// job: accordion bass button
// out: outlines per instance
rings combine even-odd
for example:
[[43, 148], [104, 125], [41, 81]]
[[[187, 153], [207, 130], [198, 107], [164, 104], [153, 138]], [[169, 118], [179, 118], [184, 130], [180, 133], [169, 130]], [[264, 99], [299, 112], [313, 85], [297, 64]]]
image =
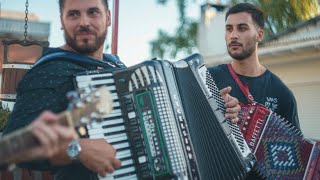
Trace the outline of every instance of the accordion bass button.
[[250, 119], [250, 116], [247, 116], [247, 119]]
[[244, 128], [243, 126], [243, 130], [246, 130], [245, 126]]

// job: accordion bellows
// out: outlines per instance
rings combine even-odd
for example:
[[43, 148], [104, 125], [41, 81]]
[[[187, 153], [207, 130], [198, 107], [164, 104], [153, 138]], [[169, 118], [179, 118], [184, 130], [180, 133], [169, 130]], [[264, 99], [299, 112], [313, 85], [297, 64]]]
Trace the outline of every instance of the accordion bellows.
[[316, 180], [320, 179], [320, 142], [317, 142], [304, 137], [300, 130], [297, 129], [285, 120], [262, 105], [258, 104], [253, 104], [251, 105], [244, 105], [240, 114], [241, 121], [239, 122], [240, 128], [250, 148], [255, 155], [257, 160], [257, 170], [264, 178], [271, 179], [299, 179]]

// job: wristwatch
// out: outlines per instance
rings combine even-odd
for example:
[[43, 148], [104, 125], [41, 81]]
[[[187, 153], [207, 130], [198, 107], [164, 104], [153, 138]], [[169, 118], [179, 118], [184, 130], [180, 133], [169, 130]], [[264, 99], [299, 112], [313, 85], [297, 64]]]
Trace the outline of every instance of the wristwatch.
[[72, 160], [78, 160], [78, 157], [81, 151], [81, 148], [79, 140], [73, 140], [69, 143], [68, 147], [67, 152], [68, 157]]

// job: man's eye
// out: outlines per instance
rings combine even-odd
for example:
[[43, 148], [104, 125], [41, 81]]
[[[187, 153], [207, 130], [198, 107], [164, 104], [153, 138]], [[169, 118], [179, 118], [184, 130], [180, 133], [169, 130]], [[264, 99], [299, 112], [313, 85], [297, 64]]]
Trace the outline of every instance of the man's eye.
[[76, 17], [77, 15], [77, 13], [73, 12], [68, 13], [68, 16], [71, 17]]
[[232, 32], [232, 28], [226, 28], [227, 33], [228, 32]]
[[238, 27], [239, 31], [244, 31], [248, 28], [244, 27], [239, 27], [239, 29]]
[[89, 14], [94, 15], [100, 14], [99, 13], [99, 11], [97, 10], [93, 10], [89, 11]]

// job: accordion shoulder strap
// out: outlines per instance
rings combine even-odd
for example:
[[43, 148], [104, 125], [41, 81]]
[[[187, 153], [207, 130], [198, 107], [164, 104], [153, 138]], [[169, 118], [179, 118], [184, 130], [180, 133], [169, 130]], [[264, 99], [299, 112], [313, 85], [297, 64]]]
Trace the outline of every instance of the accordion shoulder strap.
[[246, 97], [249, 103], [252, 104], [254, 103], [254, 99], [249, 90], [248, 84], [243, 85], [243, 84], [237, 75], [232, 67], [232, 65], [231, 64], [227, 64], [228, 69], [233, 78], [239, 87]]

